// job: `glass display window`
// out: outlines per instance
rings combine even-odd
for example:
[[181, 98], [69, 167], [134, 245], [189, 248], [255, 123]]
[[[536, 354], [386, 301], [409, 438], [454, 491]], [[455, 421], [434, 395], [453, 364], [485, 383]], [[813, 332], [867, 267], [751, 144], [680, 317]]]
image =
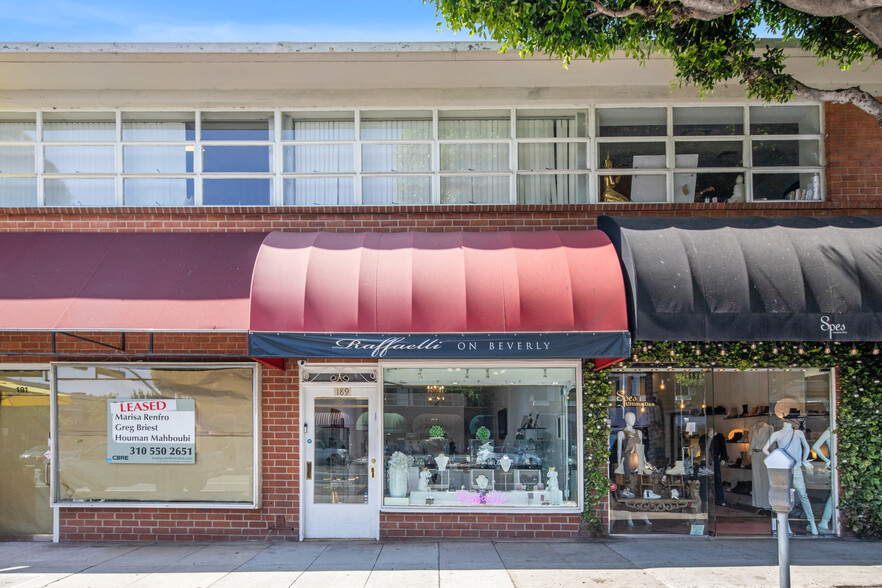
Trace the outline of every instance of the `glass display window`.
[[646, 373], [630, 372], [616, 374], [611, 378], [610, 415], [611, 428], [610, 445], [610, 472], [615, 486], [610, 495], [611, 533], [672, 533], [696, 535], [708, 534], [709, 493], [717, 454], [712, 446], [715, 434], [709, 424], [708, 407], [712, 409], [712, 383], [704, 371]]
[[737, 535], [771, 535], [774, 516], [768, 500], [769, 482], [763, 459], [778, 446], [792, 455], [795, 461], [793, 487], [795, 504], [790, 516], [792, 533], [818, 535], [835, 533], [835, 442], [830, 373], [816, 369], [762, 370], [721, 370], [682, 370], [616, 373], [611, 381], [610, 418], [612, 426], [610, 471], [615, 486], [610, 499], [612, 533], [663, 533]]
[[255, 368], [251, 365], [224, 365], [202, 366], [163, 364], [58, 364], [53, 367], [54, 457], [55, 478], [53, 503], [67, 505], [110, 506], [121, 503], [193, 505], [254, 507], [258, 504], [259, 440], [257, 433], [259, 399]]
[[506, 367], [481, 365], [472, 367], [388, 367], [384, 369], [384, 507], [509, 508], [578, 508], [581, 502], [579, 413], [580, 397], [578, 366]]

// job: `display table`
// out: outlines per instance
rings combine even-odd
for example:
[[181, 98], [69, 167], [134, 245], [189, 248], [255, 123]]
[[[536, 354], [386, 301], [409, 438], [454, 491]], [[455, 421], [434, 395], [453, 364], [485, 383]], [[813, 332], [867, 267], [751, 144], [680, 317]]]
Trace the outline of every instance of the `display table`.
[[[433, 505], [438, 506], [470, 506], [484, 504], [488, 505], [524, 507], [528, 506], [551, 505], [554, 499], [550, 490], [536, 491], [510, 491], [506, 492], [490, 491], [483, 494], [475, 491], [460, 490], [458, 491], [432, 491], [426, 492], [414, 491], [410, 493], [410, 505], [415, 506]], [[558, 506], [569, 506], [574, 503], [562, 504]], [[384, 502], [387, 506], [391, 504]]]

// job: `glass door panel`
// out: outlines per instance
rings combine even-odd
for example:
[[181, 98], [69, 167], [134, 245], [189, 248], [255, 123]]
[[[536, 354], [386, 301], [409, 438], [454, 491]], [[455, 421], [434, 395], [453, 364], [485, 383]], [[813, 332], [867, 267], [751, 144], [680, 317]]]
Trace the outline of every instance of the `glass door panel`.
[[53, 512], [49, 505], [49, 473], [50, 457], [48, 440], [50, 429], [50, 387], [47, 370], [0, 370], [0, 469], [0, 538], [52, 534]]
[[352, 398], [316, 398], [314, 417], [316, 428], [314, 444], [315, 481], [314, 504], [348, 504], [367, 503], [369, 499], [368, 468], [368, 458], [367, 454], [369, 433], [368, 400]]
[[717, 446], [720, 459], [720, 487], [715, 496], [714, 515], [714, 527], [717, 535], [770, 535], [771, 527], [768, 499], [768, 480], [763, 461], [766, 455], [762, 450], [771, 433], [769, 410], [769, 389], [768, 372], [715, 371], [713, 376], [715, 395], [714, 427], [717, 434]]

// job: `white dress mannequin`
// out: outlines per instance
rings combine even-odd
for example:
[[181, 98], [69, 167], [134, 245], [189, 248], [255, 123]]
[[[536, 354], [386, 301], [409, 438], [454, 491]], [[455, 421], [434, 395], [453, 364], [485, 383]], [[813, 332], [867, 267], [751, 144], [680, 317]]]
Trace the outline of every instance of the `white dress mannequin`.
[[793, 470], [793, 488], [809, 521], [809, 527], [813, 535], [817, 535], [818, 531], [806, 490], [805, 483], [801, 468], [814, 469], [808, 458], [810, 457], [810, 448], [803, 432], [798, 430], [794, 430], [791, 423], [785, 422], [780, 430], [773, 432], [768, 441], [762, 449], [767, 456], [773, 443], [790, 455], [796, 461]]
[[[831, 465], [831, 460], [820, 451], [825, 443], [828, 449], [828, 454], [830, 454], [832, 449], [830, 444], [831, 432], [828, 427], [822, 434], [817, 441], [813, 444], [812, 449], [818, 457], [820, 459], [825, 462], [825, 467], [829, 469]], [[831, 524], [833, 513], [833, 495], [832, 490], [827, 499], [822, 517], [817, 527], [822, 531], [827, 532], [832, 532]]]
[[627, 474], [636, 473], [640, 474], [647, 473], [645, 466], [645, 457], [642, 432], [633, 428], [636, 421], [636, 415], [632, 412], [627, 412], [624, 416], [626, 425], [624, 429], [617, 434], [618, 466], [614, 473], [621, 474]]

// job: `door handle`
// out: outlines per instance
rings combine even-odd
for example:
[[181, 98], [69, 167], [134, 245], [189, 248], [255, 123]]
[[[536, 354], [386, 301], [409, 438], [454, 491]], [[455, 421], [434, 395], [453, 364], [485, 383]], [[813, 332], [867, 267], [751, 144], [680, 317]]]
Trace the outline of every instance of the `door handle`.
[[312, 468], [313, 464], [312, 461], [307, 461], [306, 464], [306, 480], [312, 480]]
[[50, 463], [52, 462], [47, 461], [44, 465], [44, 482], [48, 487], [50, 484]]
[[376, 468], [375, 466], [371, 466], [370, 469], [370, 475], [371, 479], [375, 479]]

